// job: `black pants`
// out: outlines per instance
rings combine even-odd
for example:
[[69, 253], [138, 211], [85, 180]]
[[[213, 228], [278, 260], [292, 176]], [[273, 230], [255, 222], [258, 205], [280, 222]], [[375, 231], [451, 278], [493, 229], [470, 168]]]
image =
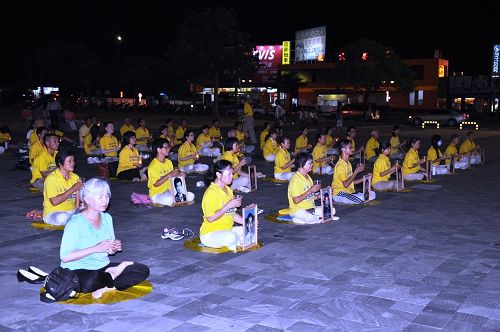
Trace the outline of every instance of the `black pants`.
[[140, 173], [138, 168], [133, 168], [131, 169], [125, 170], [117, 174], [117, 177], [122, 180], [132, 180], [135, 178], [139, 178], [140, 180]]
[[110, 264], [98, 270], [87, 270], [83, 269], [75, 270], [73, 271], [77, 274], [80, 287], [80, 292], [85, 293], [92, 292], [105, 287], [113, 288], [114, 287], [118, 290], [124, 290], [141, 282], [147, 279], [150, 273], [149, 269], [146, 265], [139, 263], [135, 263], [126, 267], [122, 273], [117, 278], [113, 280], [110, 274], [104, 271], [108, 268], [117, 266], [121, 263], [110, 263]]
[[116, 177], [116, 172], [118, 168], [118, 161], [113, 162], [107, 163], [108, 170], [109, 172], [109, 176], [113, 178], [114, 177]]

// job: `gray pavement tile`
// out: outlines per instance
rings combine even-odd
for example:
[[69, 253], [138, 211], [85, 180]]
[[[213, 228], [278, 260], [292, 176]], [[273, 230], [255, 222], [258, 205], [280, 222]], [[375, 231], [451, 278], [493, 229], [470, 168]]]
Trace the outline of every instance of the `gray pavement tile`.
[[325, 326], [319, 326], [314, 324], [303, 322], [298, 322], [294, 324], [290, 326], [289, 326], [287, 330], [292, 331], [309, 331], [313, 332], [318, 331], [318, 332], [327, 330]]
[[451, 320], [453, 316], [452, 314], [443, 313], [439, 313], [421, 312], [412, 322], [414, 323], [432, 327], [443, 328], [447, 323], [447, 322]]

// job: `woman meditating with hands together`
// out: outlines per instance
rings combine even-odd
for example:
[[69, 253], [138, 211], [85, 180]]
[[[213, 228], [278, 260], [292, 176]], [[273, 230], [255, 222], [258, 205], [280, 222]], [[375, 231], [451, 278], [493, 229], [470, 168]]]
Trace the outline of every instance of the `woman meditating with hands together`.
[[149, 268], [143, 264], [126, 261], [119, 263], [111, 263], [108, 257], [122, 250], [122, 242], [115, 238], [113, 223], [111, 215], [105, 212], [108, 206], [111, 195], [109, 185], [105, 180], [94, 178], [87, 181], [81, 191], [80, 195], [85, 207], [77, 214], [73, 215], [66, 225], [62, 238], [60, 250], [61, 267], [73, 270], [78, 277], [80, 292], [87, 293], [92, 292], [93, 298], [100, 298], [104, 292], [116, 289], [124, 290], [145, 280], [149, 275]]
[[233, 179], [233, 170], [231, 162], [223, 159], [218, 161], [214, 164], [214, 172], [213, 181], [205, 192], [202, 200], [203, 222], [200, 229], [200, 240], [203, 245], [214, 248], [220, 248], [225, 246], [236, 253], [237, 246], [242, 244], [244, 232], [243, 227], [233, 227], [234, 223], [243, 224], [243, 220], [242, 216], [236, 213], [236, 209], [241, 206], [242, 202], [241, 197], [234, 197], [232, 189], [229, 187]]

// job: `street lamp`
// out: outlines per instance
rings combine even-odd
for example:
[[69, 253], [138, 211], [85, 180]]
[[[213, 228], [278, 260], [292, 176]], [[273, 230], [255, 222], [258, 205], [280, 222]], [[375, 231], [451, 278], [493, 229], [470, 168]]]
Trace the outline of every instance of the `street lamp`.
[[116, 38], [118, 42], [121, 42], [122, 40], [122, 36], [121, 35], [117, 35]]

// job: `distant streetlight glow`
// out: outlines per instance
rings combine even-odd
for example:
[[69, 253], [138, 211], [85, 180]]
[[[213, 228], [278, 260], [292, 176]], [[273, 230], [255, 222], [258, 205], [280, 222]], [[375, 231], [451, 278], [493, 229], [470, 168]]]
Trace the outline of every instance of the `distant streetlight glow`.
[[122, 36], [121, 35], [117, 35], [116, 40], [117, 38], [117, 41], [121, 42], [122, 40]]

